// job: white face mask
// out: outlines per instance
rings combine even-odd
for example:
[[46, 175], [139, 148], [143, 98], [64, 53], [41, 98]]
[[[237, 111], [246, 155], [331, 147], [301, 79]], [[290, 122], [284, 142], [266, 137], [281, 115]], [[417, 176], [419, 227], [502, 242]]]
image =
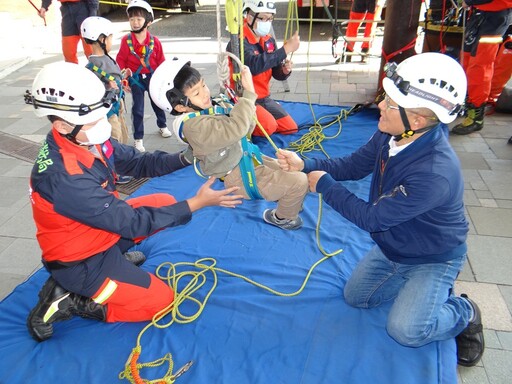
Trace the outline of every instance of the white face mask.
[[89, 145], [102, 144], [110, 138], [112, 128], [106, 117], [97, 122], [94, 126], [85, 131], [82, 131], [85, 135], [88, 141], [87, 142], [83, 142], [76, 140], [82, 145]]
[[271, 21], [265, 21], [258, 20], [257, 23], [256, 28], [254, 31], [258, 36], [263, 37], [269, 34], [271, 29], [272, 23]]

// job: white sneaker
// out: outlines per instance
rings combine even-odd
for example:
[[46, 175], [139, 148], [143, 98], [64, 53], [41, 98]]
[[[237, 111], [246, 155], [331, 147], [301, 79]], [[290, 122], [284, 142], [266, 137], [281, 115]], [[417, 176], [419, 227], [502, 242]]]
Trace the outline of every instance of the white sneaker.
[[160, 133], [163, 138], [167, 138], [172, 136], [172, 134], [170, 130], [166, 127], [162, 128], [160, 128]]
[[141, 139], [136, 139], [134, 142], [134, 147], [141, 152], [145, 152], [145, 149], [143, 145], [143, 140]]

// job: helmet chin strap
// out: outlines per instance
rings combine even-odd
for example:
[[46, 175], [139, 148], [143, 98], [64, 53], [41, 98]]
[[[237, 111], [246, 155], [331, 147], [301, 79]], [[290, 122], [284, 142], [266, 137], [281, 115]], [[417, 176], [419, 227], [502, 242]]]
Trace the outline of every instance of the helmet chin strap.
[[253, 20], [251, 24], [249, 24], [250, 29], [254, 32], [254, 25], [259, 14], [260, 13], [254, 13], [256, 14], [252, 15], [253, 16]]
[[414, 134], [419, 133], [427, 132], [428, 131], [435, 127], [436, 125], [424, 127], [416, 130], [412, 130], [405, 110], [402, 106], [398, 106], [400, 114], [401, 119], [405, 128], [404, 132], [402, 134], [394, 136], [395, 141], [398, 142], [404, 138], [409, 138], [413, 136]]
[[146, 19], [145, 22], [143, 26], [137, 30], [132, 30], [132, 32], [136, 34], [140, 33], [146, 28], [149, 23], [148, 19], [147, 21]]
[[82, 129], [83, 125], [75, 125], [75, 126], [71, 132], [65, 135], [65, 137], [74, 143], [80, 145], [80, 144], [76, 139], [76, 137], [80, 130]]

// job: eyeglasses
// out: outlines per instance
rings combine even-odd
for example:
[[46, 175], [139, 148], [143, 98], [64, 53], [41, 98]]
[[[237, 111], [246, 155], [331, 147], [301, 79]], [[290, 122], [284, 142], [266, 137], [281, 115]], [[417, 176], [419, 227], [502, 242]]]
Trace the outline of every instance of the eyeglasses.
[[393, 110], [397, 110], [401, 109], [397, 106], [391, 105], [391, 100], [388, 95], [387, 96], [386, 94], [384, 99], [386, 103], [386, 110], [392, 109]]
[[268, 18], [263, 18], [258, 16], [258, 17], [255, 18], [263, 22], [272, 22], [274, 19], [274, 17], [272, 16]]

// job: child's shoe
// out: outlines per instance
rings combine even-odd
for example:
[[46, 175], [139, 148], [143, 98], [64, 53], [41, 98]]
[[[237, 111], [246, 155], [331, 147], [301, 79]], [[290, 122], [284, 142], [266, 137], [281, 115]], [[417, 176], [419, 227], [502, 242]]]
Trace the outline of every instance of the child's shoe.
[[134, 147], [141, 152], [145, 152], [145, 149], [143, 145], [143, 140], [141, 139], [136, 139], [134, 142]]
[[160, 133], [163, 138], [167, 138], [172, 136], [172, 134], [170, 130], [166, 127], [162, 128], [160, 128]]
[[279, 219], [275, 214], [276, 209], [268, 209], [264, 211], [263, 216], [264, 221], [268, 223], [279, 227], [286, 230], [296, 230], [302, 227], [303, 221], [298, 215], [295, 220], [287, 219]]
[[124, 176], [118, 175], [117, 179], [115, 183], [118, 185], [123, 185], [129, 183], [134, 178], [131, 176]]

